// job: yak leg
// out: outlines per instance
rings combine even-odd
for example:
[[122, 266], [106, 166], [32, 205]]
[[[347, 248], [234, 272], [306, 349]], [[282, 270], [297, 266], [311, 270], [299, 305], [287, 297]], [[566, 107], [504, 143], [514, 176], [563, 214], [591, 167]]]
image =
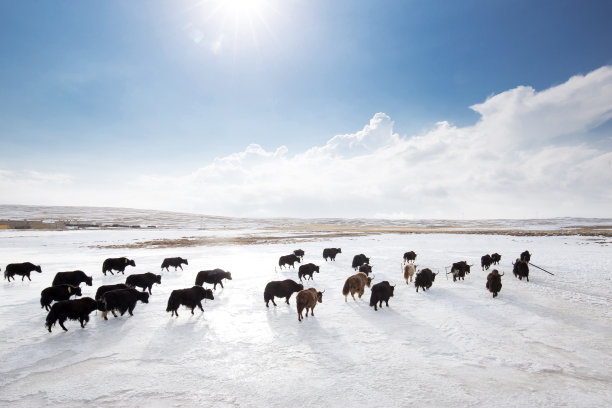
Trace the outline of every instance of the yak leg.
[[386, 306], [389, 307], [388, 300], [385, 300]]
[[316, 305], [316, 303], [311, 309], [311, 316], [314, 316], [314, 309]]
[[103, 311], [105, 312], [102, 312], [101, 316], [104, 320], [108, 320], [107, 315], [108, 311]]
[[58, 322], [60, 326], [61, 326], [64, 331], [68, 331], [68, 329], [64, 326], [63, 322], [64, 323], [66, 319], [59, 319], [59, 321]]
[[356, 301], [355, 297], [354, 296], [354, 291], [350, 290], [352, 291], [350, 293], [354, 301]]
[[202, 312], [204, 312], [203, 305], [202, 307], [201, 301], [198, 301], [197, 307], [198, 306]]

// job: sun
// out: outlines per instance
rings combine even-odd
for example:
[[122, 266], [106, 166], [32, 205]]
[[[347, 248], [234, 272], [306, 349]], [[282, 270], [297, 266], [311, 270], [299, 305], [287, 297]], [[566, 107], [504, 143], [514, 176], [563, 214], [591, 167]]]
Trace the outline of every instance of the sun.
[[236, 17], [244, 17], [249, 18], [255, 15], [261, 15], [269, 6], [269, 2], [266, 0], [221, 0], [222, 6], [226, 9], [228, 13]]
[[[259, 50], [262, 40], [273, 33], [269, 24], [277, 12], [278, 0], [204, 0], [199, 3], [203, 12], [202, 31], [209, 33], [210, 49], [216, 54], [220, 54], [229, 45], [235, 55], [239, 49], [249, 46], [254, 46]], [[204, 33], [200, 33], [198, 38], [205, 37]]]

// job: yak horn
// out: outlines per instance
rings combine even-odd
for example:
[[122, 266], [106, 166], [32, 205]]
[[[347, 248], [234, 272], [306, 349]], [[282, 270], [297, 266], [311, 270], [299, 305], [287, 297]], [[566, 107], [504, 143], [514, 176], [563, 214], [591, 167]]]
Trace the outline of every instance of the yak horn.
[[371, 278], [372, 281], [375, 277], [375, 276], [374, 274]]
[[501, 276], [499, 277], [504, 276], [505, 272], [503, 273], [500, 275], [498, 276]]

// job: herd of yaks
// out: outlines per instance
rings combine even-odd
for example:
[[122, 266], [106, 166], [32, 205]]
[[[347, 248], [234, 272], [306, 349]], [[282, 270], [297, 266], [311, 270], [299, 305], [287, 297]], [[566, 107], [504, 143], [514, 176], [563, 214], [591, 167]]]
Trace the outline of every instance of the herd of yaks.
[[[131, 316], [137, 302], [147, 303], [154, 284], [161, 284], [161, 276], [150, 272], [128, 275], [125, 283], [99, 286], [94, 298], [84, 297], [75, 300], [69, 297], [82, 295], [80, 284], [91, 286], [93, 278], [79, 270], [67, 272], [57, 272], [51, 285], [41, 292], [41, 307], [48, 311], [45, 325], [49, 332], [56, 322], [66, 331], [65, 320], [78, 320], [83, 328], [89, 320], [89, 314], [96, 310], [102, 311], [102, 318], [106, 319], [109, 311], [116, 317], [118, 311], [122, 316], [127, 311]], [[214, 300], [213, 292], [218, 284], [223, 288], [223, 279], [232, 280], [231, 273], [220, 269], [199, 271], [196, 276], [195, 285], [190, 288], [173, 290], [170, 295], [166, 311], [178, 317], [178, 309], [182, 305], [190, 309], [193, 315], [196, 307], [204, 311], [201, 301], [205, 299]], [[372, 271], [369, 258], [362, 254], [354, 255], [352, 266], [357, 273], [347, 278], [342, 290], [346, 303], [349, 293], [355, 301], [355, 294], [362, 298], [366, 287], [371, 288], [370, 306], [377, 310], [393, 296], [395, 286], [386, 281], [371, 285], [374, 276], [368, 276]], [[285, 298], [287, 305], [292, 294], [297, 292], [296, 299], [298, 321], [302, 320], [304, 310], [314, 316], [314, 309], [317, 303], [322, 303], [323, 292], [314, 288], [304, 289], [303, 284], [287, 279], [269, 282], [264, 289], [264, 300], [267, 308], [271, 300], [275, 307], [274, 297]], [[425, 267], [417, 272], [415, 262], [417, 255], [414, 251], [404, 253], [402, 266], [403, 276], [407, 284], [412, 281], [418, 293], [419, 288], [426, 290], [431, 287], [437, 274]], [[17, 275], [30, 279], [30, 273], [34, 271], [41, 273], [42, 268], [29, 262], [8, 264], [4, 271], [4, 277], [10, 282]], [[134, 260], [123, 257], [105, 259], [102, 269], [103, 274], [116, 272], [124, 274], [127, 266], [136, 266]], [[513, 274], [520, 279], [528, 279], [531, 254], [525, 250], [513, 264]], [[495, 298], [502, 289], [501, 276], [495, 268], [487, 277], [486, 288]], [[293, 267], [296, 262], [301, 263], [305, 254], [303, 250], [298, 249], [291, 254], [279, 257], [279, 267]], [[454, 262], [449, 273], [455, 281], [470, 273], [470, 265], [465, 261]], [[319, 273], [319, 266], [310, 263], [299, 266], [298, 276], [301, 283], [303, 278], [312, 280], [315, 272]], [[160, 267], [169, 271], [169, 267], [180, 268], [188, 262], [185, 258], [165, 258]], [[481, 264], [483, 271], [500, 262], [501, 256], [495, 253], [481, 257]], [[323, 252], [323, 259], [334, 261], [337, 254], [342, 253], [341, 248], [326, 248]], [[213, 290], [203, 288], [204, 282], [213, 285]]]

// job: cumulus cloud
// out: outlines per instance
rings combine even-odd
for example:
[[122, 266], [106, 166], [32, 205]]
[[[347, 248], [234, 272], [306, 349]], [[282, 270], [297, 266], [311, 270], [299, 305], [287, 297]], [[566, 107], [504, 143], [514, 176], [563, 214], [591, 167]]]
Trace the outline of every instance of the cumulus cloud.
[[[591, 141], [591, 131], [612, 118], [612, 67], [605, 66], [588, 74], [572, 77], [565, 83], [540, 91], [522, 86], [492, 96], [471, 108], [481, 116], [472, 126], [458, 127], [443, 121], [419, 135], [401, 136], [394, 132], [393, 120], [384, 113], [376, 113], [364, 127], [352, 133], [334, 136], [325, 145], [312, 147], [302, 152], [291, 153], [284, 145], [270, 152], [255, 143], [243, 151], [219, 158], [183, 176], [142, 175], [125, 182], [114, 197], [122, 197], [122, 201], [88, 203], [96, 205], [111, 205], [191, 211], [213, 214], [243, 216], [450, 218], [510, 218], [542, 216], [610, 216], [609, 205], [612, 200], [612, 152]], [[50, 177], [51, 184], [61, 183], [62, 177]], [[91, 194], [92, 199], [102, 196], [98, 192]], [[0, 181], [8, 176], [0, 173]]]

